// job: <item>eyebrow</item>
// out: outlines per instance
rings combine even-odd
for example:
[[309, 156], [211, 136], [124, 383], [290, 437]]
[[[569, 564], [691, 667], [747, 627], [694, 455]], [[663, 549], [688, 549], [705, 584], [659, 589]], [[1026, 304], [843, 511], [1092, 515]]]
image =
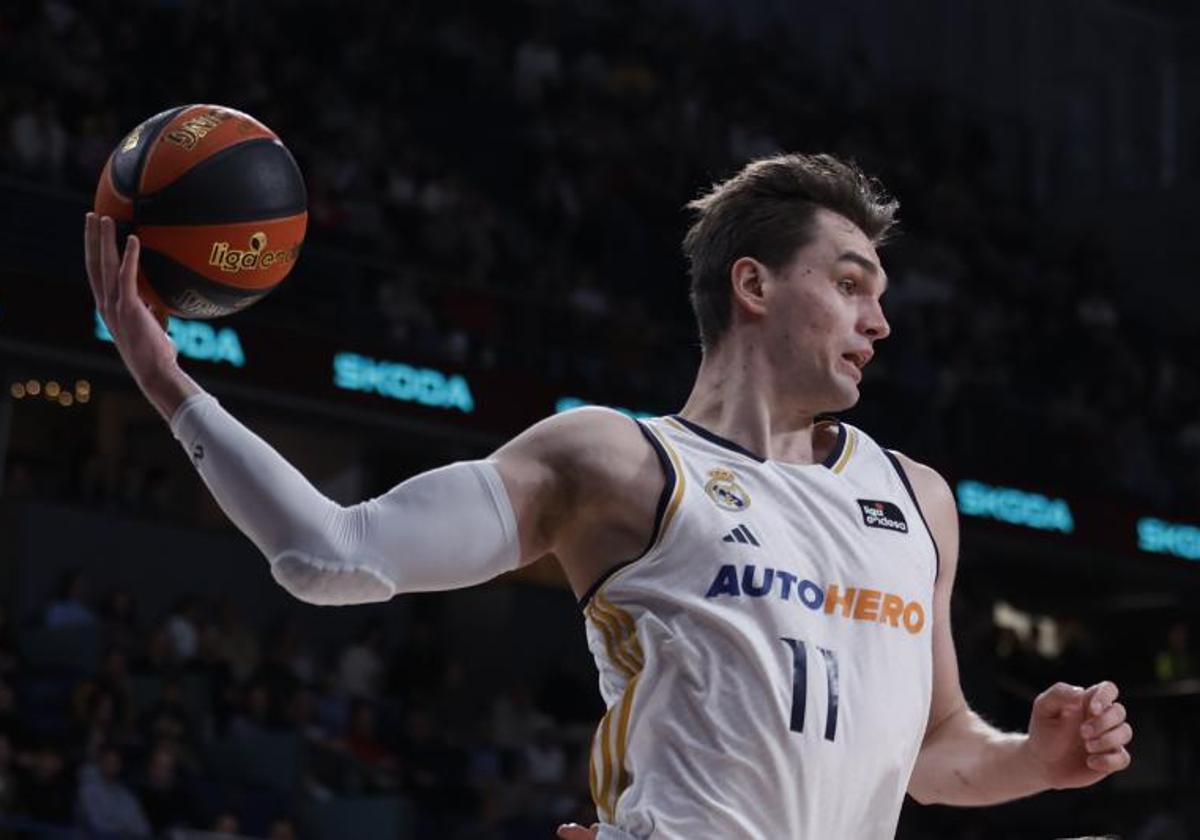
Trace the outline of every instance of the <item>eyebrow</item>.
[[877, 265], [867, 258], [857, 252], [851, 251], [845, 251], [837, 259], [837, 261], [847, 261], [858, 265], [871, 275], [880, 277], [883, 285], [883, 292], [886, 292], [888, 285], [888, 278]]

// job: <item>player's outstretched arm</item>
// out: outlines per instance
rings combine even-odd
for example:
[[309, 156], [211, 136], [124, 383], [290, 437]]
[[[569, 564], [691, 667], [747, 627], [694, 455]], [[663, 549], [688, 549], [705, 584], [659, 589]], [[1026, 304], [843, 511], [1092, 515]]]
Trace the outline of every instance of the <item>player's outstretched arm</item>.
[[[569, 524], [583, 516], [602, 525], [604, 513], [582, 499], [581, 486], [603, 491], [615, 459], [611, 442], [638, 436], [627, 419], [605, 409], [583, 409], [546, 419], [515, 438], [487, 459], [455, 463], [408, 479], [375, 499], [347, 507], [329, 500], [276, 451], [242, 424], [179, 369], [174, 348], [158, 320], [138, 298], [136, 283], [138, 242], [131, 237], [123, 259], [118, 257], [113, 222], [89, 214], [84, 234], [88, 273], [99, 309], [137, 383], [167, 420], [220, 507], [267, 558], [275, 579], [297, 598], [317, 604], [350, 604], [385, 600], [400, 592], [446, 590], [482, 582], [554, 551]], [[606, 499], [610, 494], [592, 492], [592, 499]]]
[[[626, 433], [630, 421], [606, 409], [580, 409], [540, 421], [486, 459], [453, 463], [410, 478], [378, 497], [346, 508], [327, 499], [281, 456], [223, 409], [212, 396], [202, 391], [185, 399], [170, 425], [222, 509], [268, 558], [274, 578], [297, 598], [317, 604], [350, 604], [385, 600], [400, 592], [447, 590], [478, 584], [553, 552], [581, 518], [603, 528], [607, 515], [593, 500], [614, 494], [594, 493], [586, 500], [581, 488], [603, 489], [603, 477], [597, 479], [589, 465], [588, 449], [604, 450], [605, 437], [616, 423]], [[580, 570], [567, 568], [569, 578]]]
[[1000, 803], [1052, 789], [1090, 785], [1130, 764], [1125, 746], [1133, 736], [1113, 682], [1103, 682], [1086, 688], [1057, 683], [1034, 700], [1028, 733], [1004, 733], [991, 726], [970, 709], [962, 694], [949, 618], [952, 590], [957, 567], [959, 542], [956, 505], [950, 488], [936, 471], [900, 456], [938, 545], [941, 567], [934, 595], [933, 650], [934, 664], [933, 693], [929, 723], [907, 792], [922, 803], [973, 806]]

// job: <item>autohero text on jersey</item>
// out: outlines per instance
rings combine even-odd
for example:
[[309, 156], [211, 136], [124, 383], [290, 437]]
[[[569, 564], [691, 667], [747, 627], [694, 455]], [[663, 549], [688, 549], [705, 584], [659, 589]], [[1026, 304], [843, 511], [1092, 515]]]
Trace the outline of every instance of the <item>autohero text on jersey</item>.
[[705, 598], [762, 598], [774, 596], [785, 601], [795, 600], [812, 611], [853, 620], [872, 622], [895, 628], [902, 628], [913, 635], [920, 634], [925, 624], [925, 609], [918, 601], [908, 601], [899, 595], [872, 588], [834, 584], [822, 585], [789, 572], [765, 567], [760, 570], [754, 565], [737, 566], [733, 564], [724, 564], [719, 568]]

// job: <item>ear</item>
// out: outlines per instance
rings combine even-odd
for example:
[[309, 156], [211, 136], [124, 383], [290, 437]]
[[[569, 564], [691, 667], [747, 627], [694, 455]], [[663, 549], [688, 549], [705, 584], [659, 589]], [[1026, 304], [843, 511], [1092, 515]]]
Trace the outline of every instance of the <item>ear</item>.
[[751, 257], [741, 257], [732, 264], [730, 274], [733, 299], [734, 304], [748, 313], [760, 316], [765, 313], [765, 286], [769, 270], [762, 263]]

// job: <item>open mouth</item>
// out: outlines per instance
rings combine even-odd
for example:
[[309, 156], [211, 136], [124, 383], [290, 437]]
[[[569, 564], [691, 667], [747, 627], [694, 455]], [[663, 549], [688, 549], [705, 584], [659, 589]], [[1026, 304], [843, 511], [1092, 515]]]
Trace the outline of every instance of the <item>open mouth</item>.
[[861, 373], [870, 358], [864, 354], [855, 353], [851, 352], [842, 354], [842, 359], [846, 361]]
[[848, 368], [853, 371], [856, 379], [861, 380], [862, 376], [861, 364], [859, 360], [855, 358], [850, 354], [844, 354], [841, 360], [845, 365]]

